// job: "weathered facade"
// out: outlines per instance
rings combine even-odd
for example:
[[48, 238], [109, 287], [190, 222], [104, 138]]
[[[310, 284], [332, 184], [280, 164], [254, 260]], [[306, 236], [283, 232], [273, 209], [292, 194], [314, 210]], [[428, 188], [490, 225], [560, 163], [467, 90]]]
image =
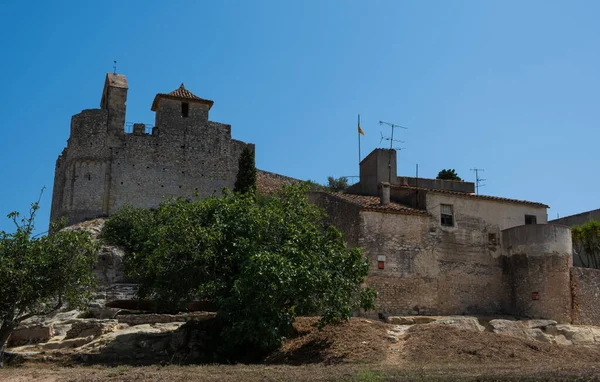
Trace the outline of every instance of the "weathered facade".
[[142, 124], [134, 124], [132, 133], [125, 133], [126, 103], [128, 86], [125, 76], [117, 74], [107, 74], [99, 109], [87, 109], [72, 117], [70, 133], [67, 146], [57, 160], [56, 164], [51, 215], [51, 222], [64, 216], [70, 224], [102, 216], [109, 216], [125, 204], [147, 208], [154, 207], [167, 198], [177, 196], [204, 197], [220, 193], [223, 187], [233, 188], [238, 169], [239, 157], [244, 147], [249, 146], [254, 150], [254, 146], [231, 138], [231, 125], [209, 121], [209, 113], [214, 101], [202, 99], [189, 92], [183, 85], [169, 94], [157, 94], [151, 108], [156, 114], [155, 126], [150, 128]]
[[[349, 245], [363, 248], [372, 265], [366, 283], [378, 291], [378, 313], [442, 315], [453, 314], [509, 314], [522, 317], [549, 318], [562, 322], [573, 322], [571, 272], [572, 268], [570, 231], [569, 227], [547, 224], [547, 206], [540, 203], [474, 194], [474, 183], [397, 177], [395, 151], [377, 149], [361, 162], [359, 183], [350, 187], [345, 193], [313, 192], [310, 197], [312, 201], [326, 210], [331, 223], [339, 227], [347, 236]], [[599, 285], [586, 281], [578, 283], [586, 288], [580, 292], [587, 296]], [[581, 317], [595, 317], [595, 313], [582, 308]]]

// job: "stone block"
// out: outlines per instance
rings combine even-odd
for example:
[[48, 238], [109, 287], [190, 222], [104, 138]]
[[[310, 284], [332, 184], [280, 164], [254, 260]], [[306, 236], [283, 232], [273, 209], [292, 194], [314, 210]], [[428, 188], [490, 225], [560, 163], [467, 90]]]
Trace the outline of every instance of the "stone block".
[[8, 340], [8, 346], [10, 347], [21, 346], [26, 344], [43, 342], [47, 341], [54, 336], [54, 331], [52, 325], [34, 325], [27, 327], [20, 327], [14, 330]]

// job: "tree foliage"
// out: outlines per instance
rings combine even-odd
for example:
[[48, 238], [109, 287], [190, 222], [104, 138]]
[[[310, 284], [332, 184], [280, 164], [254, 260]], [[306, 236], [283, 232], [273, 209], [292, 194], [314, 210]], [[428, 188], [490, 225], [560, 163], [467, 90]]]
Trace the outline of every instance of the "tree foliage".
[[447, 180], [451, 180], [462, 181], [462, 180], [455, 171], [454, 169], [442, 169], [438, 174], [436, 178], [436, 179]]
[[177, 199], [162, 203], [156, 211], [144, 211], [129, 207], [122, 209], [106, 222], [102, 235], [107, 241], [126, 247], [125, 268], [130, 277], [140, 284], [138, 297], [155, 299], [159, 310], [196, 299], [212, 301], [217, 307], [217, 317], [223, 328], [221, 335], [228, 351], [252, 348], [256, 350], [267, 351], [278, 347], [285, 336], [289, 335], [296, 315], [306, 313], [322, 315], [320, 324], [336, 323], [349, 318], [353, 310], [359, 307], [373, 308], [374, 292], [361, 287], [368, 270], [368, 264], [360, 249], [348, 249], [340, 232], [336, 228], [323, 224], [323, 212], [306, 200], [307, 186], [288, 186], [276, 197], [265, 198], [260, 203], [251, 195], [226, 192], [223, 197], [212, 197], [197, 201]]
[[234, 192], [243, 193], [254, 192], [256, 189], [256, 183], [257, 173], [255, 165], [255, 154], [253, 149], [246, 145], [241, 154], [239, 159], [238, 172], [234, 188]]
[[95, 283], [91, 268], [95, 262], [99, 247], [92, 239], [89, 233], [70, 230], [61, 230], [49, 236], [37, 237], [33, 235], [35, 215], [39, 207], [39, 202], [33, 203], [28, 217], [21, 217], [17, 211], [8, 215], [17, 228], [12, 234], [0, 230], [0, 367], [2, 363], [3, 350], [7, 339], [20, 322], [35, 315], [49, 314], [59, 309], [64, 305], [74, 308], [83, 307], [90, 297]]
[[330, 175], [327, 179], [328, 182], [327, 187], [330, 191], [337, 192], [341, 192], [345, 190], [349, 185], [349, 182], [347, 177], [342, 177], [336, 178]]
[[581, 225], [575, 226], [571, 228], [574, 251], [576, 253], [584, 267], [600, 269], [600, 221], [596, 220], [591, 220]]

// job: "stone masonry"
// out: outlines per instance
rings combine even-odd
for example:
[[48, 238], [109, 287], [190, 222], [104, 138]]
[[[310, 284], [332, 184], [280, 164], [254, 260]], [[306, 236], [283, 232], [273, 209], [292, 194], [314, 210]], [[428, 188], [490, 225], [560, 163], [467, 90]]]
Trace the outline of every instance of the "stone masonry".
[[71, 224], [102, 216], [109, 216], [125, 204], [147, 208], [157, 207], [160, 202], [171, 197], [204, 197], [219, 194], [224, 187], [233, 188], [238, 169], [238, 159], [244, 147], [249, 146], [254, 150], [254, 146], [231, 138], [231, 125], [209, 121], [209, 112], [214, 102], [193, 95], [182, 84], [178, 89], [166, 94], [157, 94], [151, 107], [156, 114], [155, 126], [151, 130], [142, 124], [135, 124], [132, 133], [125, 133], [125, 121], [128, 84], [125, 76], [118, 74], [107, 74], [99, 109], [89, 109], [73, 116], [67, 145], [56, 162], [51, 214], [51, 222], [63, 217]]

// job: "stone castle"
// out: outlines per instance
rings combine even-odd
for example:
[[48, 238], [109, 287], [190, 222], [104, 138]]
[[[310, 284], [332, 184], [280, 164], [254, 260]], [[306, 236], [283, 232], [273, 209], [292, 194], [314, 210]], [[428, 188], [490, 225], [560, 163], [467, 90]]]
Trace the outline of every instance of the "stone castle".
[[[371, 264], [366, 284], [378, 291], [378, 313], [386, 315], [403, 314], [436, 315], [460, 314], [511, 315], [585, 324], [600, 324], [600, 309], [596, 299], [600, 294], [600, 270], [573, 267], [571, 238], [569, 227], [547, 223], [547, 206], [541, 203], [475, 194], [473, 183], [397, 176], [396, 151], [376, 149], [360, 162], [360, 181], [342, 193], [312, 192], [308, 198], [327, 212], [329, 221], [343, 232], [349, 246], [362, 247]], [[132, 132], [126, 131], [125, 113], [128, 86], [124, 75], [107, 74], [99, 109], [84, 110], [72, 118], [70, 136], [67, 146], [57, 160], [52, 201], [51, 221], [64, 217], [71, 224], [99, 217], [109, 216], [125, 204], [147, 208], [155, 207], [166, 198], [180, 196], [201, 198], [220, 193], [223, 187], [233, 188], [238, 170], [238, 161], [243, 148], [255, 146], [231, 138], [231, 126], [210, 121], [208, 114], [214, 102], [195, 96], [182, 85], [171, 93], [157, 94], [151, 108], [156, 114], [155, 127], [133, 124]], [[296, 179], [258, 170], [258, 190], [267, 194]]]
[[134, 124], [130, 134], [125, 131], [126, 106], [128, 86], [125, 76], [118, 74], [107, 74], [99, 109], [87, 109], [72, 117], [67, 146], [57, 160], [56, 164], [51, 211], [51, 222], [63, 217], [71, 224], [102, 216], [109, 216], [125, 204], [143, 208], [155, 207], [166, 198], [177, 196], [193, 196], [204, 197], [220, 193], [223, 187], [233, 188], [238, 170], [238, 160], [243, 149], [249, 145], [253, 150], [255, 146], [231, 138], [231, 125], [209, 121], [209, 112], [214, 102], [200, 98], [186, 89], [183, 84], [177, 89], [169, 93], [156, 95], [151, 107], [155, 114], [155, 126], [150, 128], [142, 124]]

